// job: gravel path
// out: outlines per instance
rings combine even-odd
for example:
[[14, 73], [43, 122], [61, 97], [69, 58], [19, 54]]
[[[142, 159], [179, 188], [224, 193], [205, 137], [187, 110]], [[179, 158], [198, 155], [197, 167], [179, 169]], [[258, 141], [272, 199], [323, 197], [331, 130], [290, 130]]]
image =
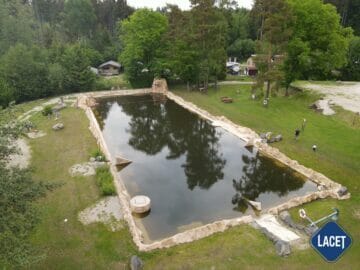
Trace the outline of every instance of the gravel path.
[[354, 82], [348, 83], [344, 82], [337, 85], [328, 85], [314, 84], [309, 82], [302, 85], [303, 88], [317, 92], [325, 95], [325, 99], [332, 101], [335, 104], [342, 107], [347, 110], [360, 113], [360, 82]]

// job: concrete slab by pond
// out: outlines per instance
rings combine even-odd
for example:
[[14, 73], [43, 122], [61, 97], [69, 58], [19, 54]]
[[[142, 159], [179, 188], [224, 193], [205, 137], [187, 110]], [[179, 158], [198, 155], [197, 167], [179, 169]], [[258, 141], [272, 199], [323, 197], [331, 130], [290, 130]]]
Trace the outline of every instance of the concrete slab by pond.
[[122, 224], [123, 216], [121, 211], [121, 207], [119, 199], [117, 196], [110, 196], [112, 197], [107, 197], [101, 200], [95, 204], [85, 209], [79, 213], [78, 217], [81, 223], [88, 225], [94, 223], [102, 223], [106, 225], [110, 226], [111, 230], [115, 231], [123, 228], [123, 222]]
[[300, 240], [300, 236], [298, 235], [294, 232], [290, 230], [286, 227], [280, 224], [277, 220], [274, 215], [266, 214], [259, 217], [261, 218], [254, 219], [254, 221], [259, 227], [264, 228], [265, 228], [275, 236], [279, 239], [286, 242], [291, 242], [295, 241]]

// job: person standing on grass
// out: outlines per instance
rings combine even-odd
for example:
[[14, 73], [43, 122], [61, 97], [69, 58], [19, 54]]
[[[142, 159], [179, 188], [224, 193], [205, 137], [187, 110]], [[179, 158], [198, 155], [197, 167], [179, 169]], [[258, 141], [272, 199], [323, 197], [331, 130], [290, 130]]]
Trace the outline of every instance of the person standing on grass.
[[312, 148], [313, 152], [316, 152], [317, 148], [317, 145], [313, 145]]
[[300, 129], [297, 128], [295, 131], [295, 140], [298, 140], [298, 138], [300, 134]]
[[304, 117], [302, 125], [302, 131], [304, 131], [306, 126], [307, 121]]

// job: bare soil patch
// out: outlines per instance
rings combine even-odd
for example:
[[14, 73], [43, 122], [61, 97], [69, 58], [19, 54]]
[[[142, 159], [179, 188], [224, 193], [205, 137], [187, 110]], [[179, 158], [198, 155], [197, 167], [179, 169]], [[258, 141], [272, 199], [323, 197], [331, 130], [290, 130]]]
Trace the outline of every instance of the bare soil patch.
[[343, 83], [339, 83], [335, 85], [325, 85], [306, 82], [303, 86], [305, 89], [312, 90], [321, 94], [326, 95], [324, 99], [334, 103], [335, 104], [342, 107], [347, 110], [360, 113], [360, 82]]

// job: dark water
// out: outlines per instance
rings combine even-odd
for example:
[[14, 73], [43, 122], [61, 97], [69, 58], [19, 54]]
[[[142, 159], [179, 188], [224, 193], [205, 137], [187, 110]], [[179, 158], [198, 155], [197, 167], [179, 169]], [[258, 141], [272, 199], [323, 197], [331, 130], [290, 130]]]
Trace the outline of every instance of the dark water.
[[275, 206], [296, 196], [303, 195], [316, 190], [316, 184], [304, 180], [290, 169], [262, 156], [254, 149], [246, 149], [242, 140], [220, 128], [213, 127], [210, 123], [191, 113], [175, 103], [158, 96], [142, 95], [144, 96], [131, 96], [101, 100], [95, 112], [98, 118], [110, 151], [113, 156], [120, 155], [134, 162], [119, 172], [131, 196], [143, 194], [150, 197], [152, 201], [151, 213], [139, 222], [144, 226], [151, 241], [172, 235], [183, 230], [182, 226], [192, 224], [205, 224], [221, 219], [238, 217], [245, 214], [253, 214], [254, 210], [246, 203], [246, 199], [262, 202], [263, 209]]

